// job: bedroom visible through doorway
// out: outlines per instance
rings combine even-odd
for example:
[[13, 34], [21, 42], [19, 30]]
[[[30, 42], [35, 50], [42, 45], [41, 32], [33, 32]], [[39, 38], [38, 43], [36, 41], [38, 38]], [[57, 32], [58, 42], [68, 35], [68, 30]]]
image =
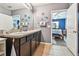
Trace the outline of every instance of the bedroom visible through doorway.
[[53, 45], [64, 45], [65, 46], [66, 45], [65, 40], [66, 42], [66, 17], [67, 13], [66, 15], [67, 11], [66, 13], [67, 10], [56, 10], [58, 11], [53, 11], [51, 15], [51, 31], [52, 39], [51, 40]]

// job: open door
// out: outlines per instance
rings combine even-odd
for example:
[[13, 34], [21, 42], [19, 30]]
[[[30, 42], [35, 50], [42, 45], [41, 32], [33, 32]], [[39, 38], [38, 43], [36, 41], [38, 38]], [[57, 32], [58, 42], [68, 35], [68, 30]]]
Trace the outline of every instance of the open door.
[[77, 49], [77, 45], [78, 35], [77, 31], [78, 33], [78, 28], [77, 30], [78, 26], [77, 19], [78, 21], [77, 16], [77, 4], [72, 4], [69, 8], [67, 12], [67, 19], [66, 23], [67, 35], [67, 41], [66, 39], [67, 46], [71, 51], [73, 54], [73, 55], [77, 55], [78, 54]]

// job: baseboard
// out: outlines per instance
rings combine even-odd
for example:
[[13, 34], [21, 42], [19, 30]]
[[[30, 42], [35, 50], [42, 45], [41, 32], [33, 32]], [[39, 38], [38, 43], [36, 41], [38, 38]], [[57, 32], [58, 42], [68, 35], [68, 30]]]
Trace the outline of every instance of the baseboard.
[[39, 42], [42, 44], [48, 44], [53, 45], [51, 43], [43, 42]]

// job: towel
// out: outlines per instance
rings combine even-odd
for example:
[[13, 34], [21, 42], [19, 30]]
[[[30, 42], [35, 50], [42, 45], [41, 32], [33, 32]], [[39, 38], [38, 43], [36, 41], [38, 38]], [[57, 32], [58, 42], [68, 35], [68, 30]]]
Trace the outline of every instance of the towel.
[[14, 49], [14, 44], [12, 44], [11, 56], [16, 56], [15, 47]]

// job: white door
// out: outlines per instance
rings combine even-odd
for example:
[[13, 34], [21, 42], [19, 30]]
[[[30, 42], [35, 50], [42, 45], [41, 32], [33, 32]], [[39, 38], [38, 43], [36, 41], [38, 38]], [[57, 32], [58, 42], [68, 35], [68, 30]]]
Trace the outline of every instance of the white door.
[[69, 8], [67, 12], [67, 19], [66, 23], [67, 35], [67, 41], [66, 39], [67, 46], [72, 52], [74, 55], [77, 55], [77, 42], [78, 36], [77, 38], [78, 35], [77, 30], [78, 32], [77, 27], [77, 4], [72, 4]]

